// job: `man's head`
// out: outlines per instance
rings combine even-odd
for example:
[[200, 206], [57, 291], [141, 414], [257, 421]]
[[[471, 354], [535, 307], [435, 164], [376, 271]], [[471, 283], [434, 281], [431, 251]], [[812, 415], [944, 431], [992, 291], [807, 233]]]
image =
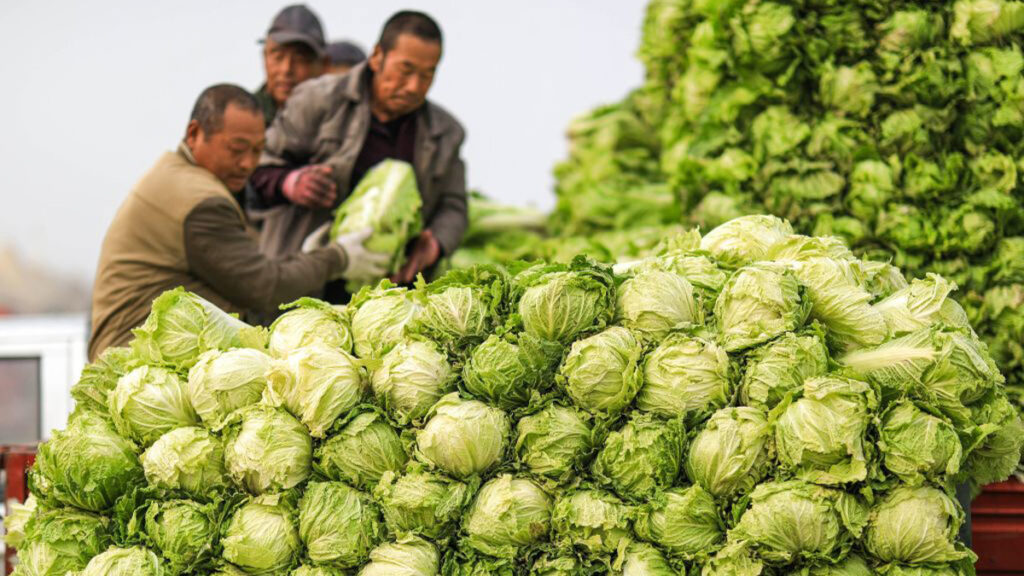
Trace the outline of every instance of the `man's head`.
[[196, 101], [186, 130], [185, 141], [198, 165], [213, 173], [233, 193], [243, 189], [248, 178], [257, 166], [265, 141], [265, 126], [259, 102], [246, 90], [232, 84], [218, 84], [205, 89]]
[[332, 74], [343, 74], [347, 72], [356, 65], [366, 60], [366, 54], [360, 47], [352, 42], [346, 41], [338, 41], [332, 43], [327, 46], [327, 53], [330, 61], [330, 65], [327, 73]]
[[433, 80], [442, 52], [442, 33], [436, 22], [423, 12], [401, 11], [392, 16], [385, 24], [378, 42], [369, 60], [369, 65], [373, 73], [373, 107], [378, 116], [383, 115], [389, 120], [409, 113], [423, 105]]
[[322, 75], [328, 64], [323, 28], [318, 17], [306, 5], [293, 5], [285, 8], [275, 17], [264, 41], [264, 63], [266, 74], [267, 91], [279, 106], [288, 98], [295, 86], [304, 81]]

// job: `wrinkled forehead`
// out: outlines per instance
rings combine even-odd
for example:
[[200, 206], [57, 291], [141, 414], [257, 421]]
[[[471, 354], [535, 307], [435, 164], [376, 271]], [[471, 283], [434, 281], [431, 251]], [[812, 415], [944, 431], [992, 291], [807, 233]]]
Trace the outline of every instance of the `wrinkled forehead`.
[[412, 65], [420, 69], [433, 69], [438, 66], [442, 53], [442, 46], [436, 41], [423, 39], [411, 33], [404, 33], [399, 35], [393, 47], [385, 53], [385, 58], [390, 62]]

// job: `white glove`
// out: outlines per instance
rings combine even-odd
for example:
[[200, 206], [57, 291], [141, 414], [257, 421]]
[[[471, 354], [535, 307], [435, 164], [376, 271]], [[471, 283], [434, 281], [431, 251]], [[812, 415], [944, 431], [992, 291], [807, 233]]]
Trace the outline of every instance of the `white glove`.
[[305, 238], [301, 246], [301, 253], [308, 253], [327, 246], [329, 239], [330, 230], [332, 223], [329, 221], [320, 226]]
[[340, 236], [334, 240], [345, 252], [347, 256], [347, 266], [340, 275], [346, 279], [361, 282], [371, 282], [384, 277], [387, 273], [391, 258], [388, 254], [383, 254], [367, 250], [363, 244], [372, 234], [372, 228], [368, 227], [362, 230]]

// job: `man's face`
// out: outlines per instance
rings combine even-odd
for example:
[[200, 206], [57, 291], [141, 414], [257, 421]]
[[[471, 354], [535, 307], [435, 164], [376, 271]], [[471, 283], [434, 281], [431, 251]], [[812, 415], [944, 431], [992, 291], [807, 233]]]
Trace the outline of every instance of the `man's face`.
[[280, 44], [267, 37], [264, 47], [264, 60], [267, 89], [274, 101], [279, 105], [283, 104], [296, 86], [303, 81], [319, 76], [323, 73], [325, 66], [324, 59], [319, 57], [306, 45], [299, 43]]
[[374, 72], [373, 83], [373, 105], [393, 118], [412, 112], [422, 106], [432, 83], [441, 55], [440, 43], [424, 40], [412, 34], [400, 34], [393, 49], [384, 54], [378, 44], [368, 63]]
[[231, 192], [238, 192], [243, 189], [248, 178], [256, 168], [265, 143], [265, 128], [262, 114], [258, 111], [248, 111], [230, 103], [225, 110], [222, 129], [211, 134], [206, 134], [195, 120], [190, 122], [186, 135], [186, 143], [192, 152], [197, 164], [213, 173]]

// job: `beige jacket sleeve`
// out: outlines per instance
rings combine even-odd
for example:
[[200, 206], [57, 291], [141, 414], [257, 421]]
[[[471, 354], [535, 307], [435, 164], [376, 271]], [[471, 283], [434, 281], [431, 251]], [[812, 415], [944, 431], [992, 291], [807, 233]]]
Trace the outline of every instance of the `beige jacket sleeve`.
[[211, 198], [197, 205], [187, 216], [184, 223], [184, 235], [187, 261], [194, 274], [211, 285], [219, 294], [238, 307], [263, 314], [274, 313], [280, 305], [304, 296], [317, 294], [329, 280], [337, 277], [347, 264], [344, 251], [335, 244], [307, 253], [299, 253], [274, 259], [261, 254], [256, 240], [250, 236], [231, 200], [223, 198]]

